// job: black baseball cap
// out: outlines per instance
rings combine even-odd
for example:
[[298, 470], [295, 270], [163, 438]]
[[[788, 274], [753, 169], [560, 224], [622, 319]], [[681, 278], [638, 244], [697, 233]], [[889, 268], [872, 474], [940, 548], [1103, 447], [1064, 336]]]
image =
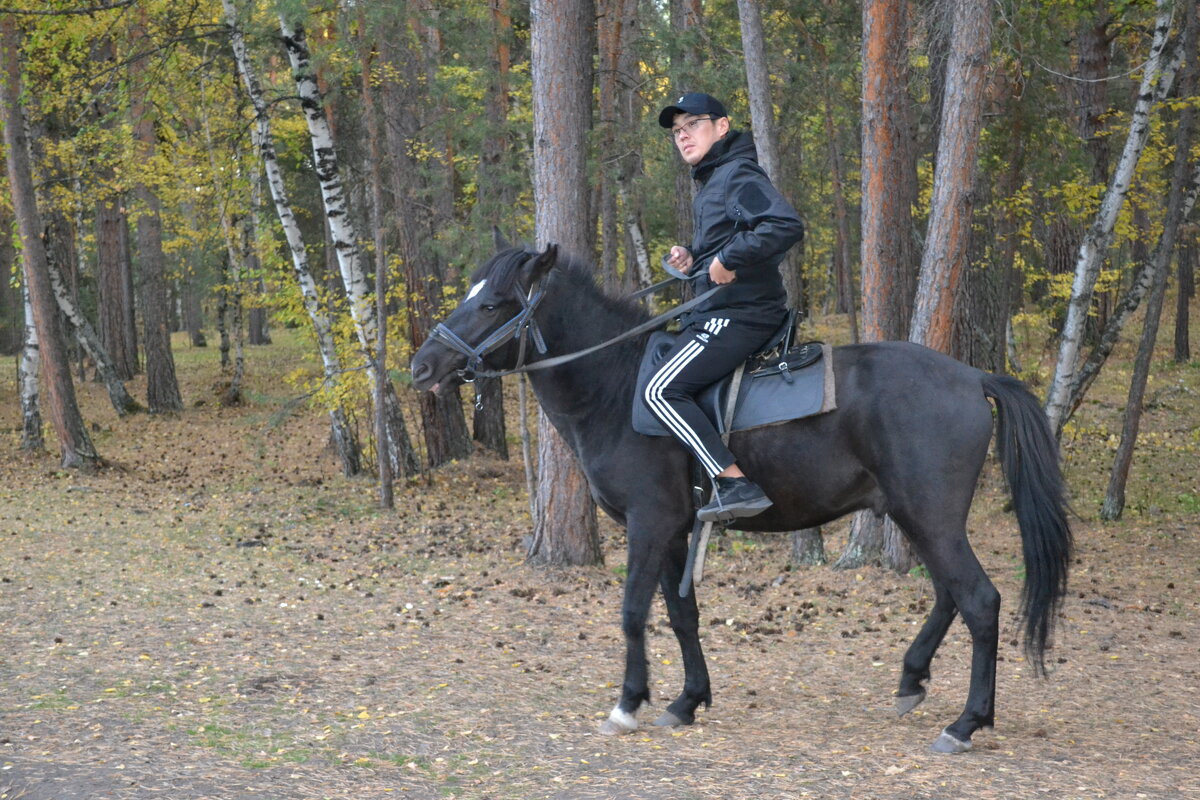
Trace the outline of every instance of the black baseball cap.
[[709, 115], [715, 118], [728, 116], [725, 108], [720, 101], [706, 93], [692, 92], [680, 96], [673, 104], [666, 107], [659, 113], [659, 125], [664, 128], [672, 128], [675, 116], [681, 113], [697, 115]]

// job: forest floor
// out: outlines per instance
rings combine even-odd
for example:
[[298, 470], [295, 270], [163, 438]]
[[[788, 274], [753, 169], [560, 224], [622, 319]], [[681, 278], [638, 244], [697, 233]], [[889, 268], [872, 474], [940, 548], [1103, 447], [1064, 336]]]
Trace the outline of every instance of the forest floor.
[[[716, 701], [691, 727], [607, 738], [596, 730], [618, 697], [623, 664], [620, 612], [624, 553], [623, 533], [605, 520], [605, 567], [553, 571], [525, 565], [521, 544], [531, 525], [520, 463], [480, 456], [397, 486], [397, 510], [380, 512], [371, 479], [344, 479], [326, 446], [327, 424], [315, 409], [281, 414], [291, 396], [282, 377], [298, 364], [301, 345], [282, 333], [274, 346], [250, 349], [247, 405], [226, 410], [215, 403], [218, 352], [175, 344], [186, 409], [180, 416], [116, 418], [97, 384], [80, 389], [97, 447], [111, 465], [93, 475], [59, 471], [54, 454], [22, 455], [12, 364], [5, 365], [0, 391], [0, 640], [0, 800], [422, 798], [522, 800], [741, 798], [1200, 798], [1200, 365], [1157, 361], [1124, 519], [1112, 524], [1097, 519], [1119, 426], [1129, 368], [1113, 364], [1063, 442], [1078, 551], [1045, 680], [1022, 657], [1015, 615], [1021, 572], [1019, 538], [995, 461], [985, 469], [969, 526], [975, 550], [1004, 596], [996, 729], [976, 733], [974, 752], [955, 757], [932, 754], [928, 747], [965, 701], [970, 654], [967, 630], [957, 621], [939, 652], [927, 702], [900, 720], [892, 708], [903, 651], [933, 602], [927, 580], [874, 569], [789, 568], [788, 537], [726, 533], [714, 544], [701, 594], [702, 633]], [[678, 650], [659, 599], [648, 634], [655, 716], [682, 687]], [[844, 522], [828, 527], [826, 550], [836, 556], [845, 540]]]

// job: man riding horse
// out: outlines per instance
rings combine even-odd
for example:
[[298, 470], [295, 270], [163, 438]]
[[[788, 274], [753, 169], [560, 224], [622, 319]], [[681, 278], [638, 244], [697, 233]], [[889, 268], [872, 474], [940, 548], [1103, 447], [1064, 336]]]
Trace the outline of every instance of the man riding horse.
[[673, 245], [666, 263], [687, 274], [694, 266], [707, 272], [694, 278], [699, 292], [720, 284], [726, 287], [684, 317], [678, 340], [647, 385], [644, 396], [647, 406], [697, 460], [715, 483], [715, 496], [696, 513], [700, 520], [725, 522], [761, 513], [773, 504], [760, 487], [745, 476], [726, 444], [696, 402], [697, 393], [733, 371], [762, 346], [779, 327], [786, 316], [786, 295], [778, 268], [788, 249], [802, 239], [804, 231], [799, 215], [774, 187], [759, 163], [751, 133], [731, 129], [724, 105], [706, 93], [687, 93], [659, 113], [659, 124], [670, 130], [675, 145], [699, 186], [693, 203], [694, 235], [691, 247]]

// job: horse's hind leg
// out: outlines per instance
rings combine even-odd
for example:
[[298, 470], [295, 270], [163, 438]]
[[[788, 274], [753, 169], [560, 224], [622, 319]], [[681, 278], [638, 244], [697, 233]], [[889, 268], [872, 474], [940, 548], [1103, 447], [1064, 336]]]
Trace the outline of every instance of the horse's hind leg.
[[998, 643], [1000, 596], [980, 565], [967, 540], [964, 530], [930, 529], [901, 523], [906, 529], [936, 584], [946, 591], [961, 614], [972, 636], [972, 668], [967, 702], [960, 717], [943, 731], [933, 745], [934, 751], [949, 753], [965, 752], [971, 748], [971, 735], [980, 728], [994, 725], [996, 662]]
[[688, 543], [686, 530], [673, 539], [669, 547], [662, 573], [661, 585], [672, 628], [680, 645], [685, 676], [684, 690], [654, 723], [661, 726], [674, 726], [693, 723], [695, 710], [703, 702], [707, 708], [712, 701], [709, 677], [698, 634], [699, 617], [695, 590], [690, 587], [686, 598], [679, 597], [680, 585], [686, 565]]
[[898, 716], [904, 716], [922, 702], [926, 696], [924, 682], [930, 679], [930, 666], [935, 653], [957, 613], [957, 608], [949, 592], [934, 580], [935, 604], [924, 625], [907, 650], [903, 660], [903, 668], [897, 693], [896, 708]]

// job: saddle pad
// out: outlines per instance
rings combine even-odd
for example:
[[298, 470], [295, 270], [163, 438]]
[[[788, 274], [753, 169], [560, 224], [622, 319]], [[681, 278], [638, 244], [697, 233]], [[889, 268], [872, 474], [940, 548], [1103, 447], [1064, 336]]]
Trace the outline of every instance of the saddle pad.
[[[781, 357], [777, 355], [763, 364], [760, 357], [751, 357], [756, 369], [743, 373], [731, 432], [746, 430], [827, 412], [836, 408], [835, 391], [830, 346], [817, 342], [810, 342], [792, 349]], [[652, 436], [671, 436], [669, 432], [647, 407], [644, 398], [644, 387], [674, 344], [677, 334], [662, 331], [651, 334], [641, 361], [633, 405], [633, 428], [639, 433]], [[719, 432], [725, 433], [723, 423], [725, 399], [728, 395], [732, 376], [728, 376], [700, 392], [697, 403]]]

